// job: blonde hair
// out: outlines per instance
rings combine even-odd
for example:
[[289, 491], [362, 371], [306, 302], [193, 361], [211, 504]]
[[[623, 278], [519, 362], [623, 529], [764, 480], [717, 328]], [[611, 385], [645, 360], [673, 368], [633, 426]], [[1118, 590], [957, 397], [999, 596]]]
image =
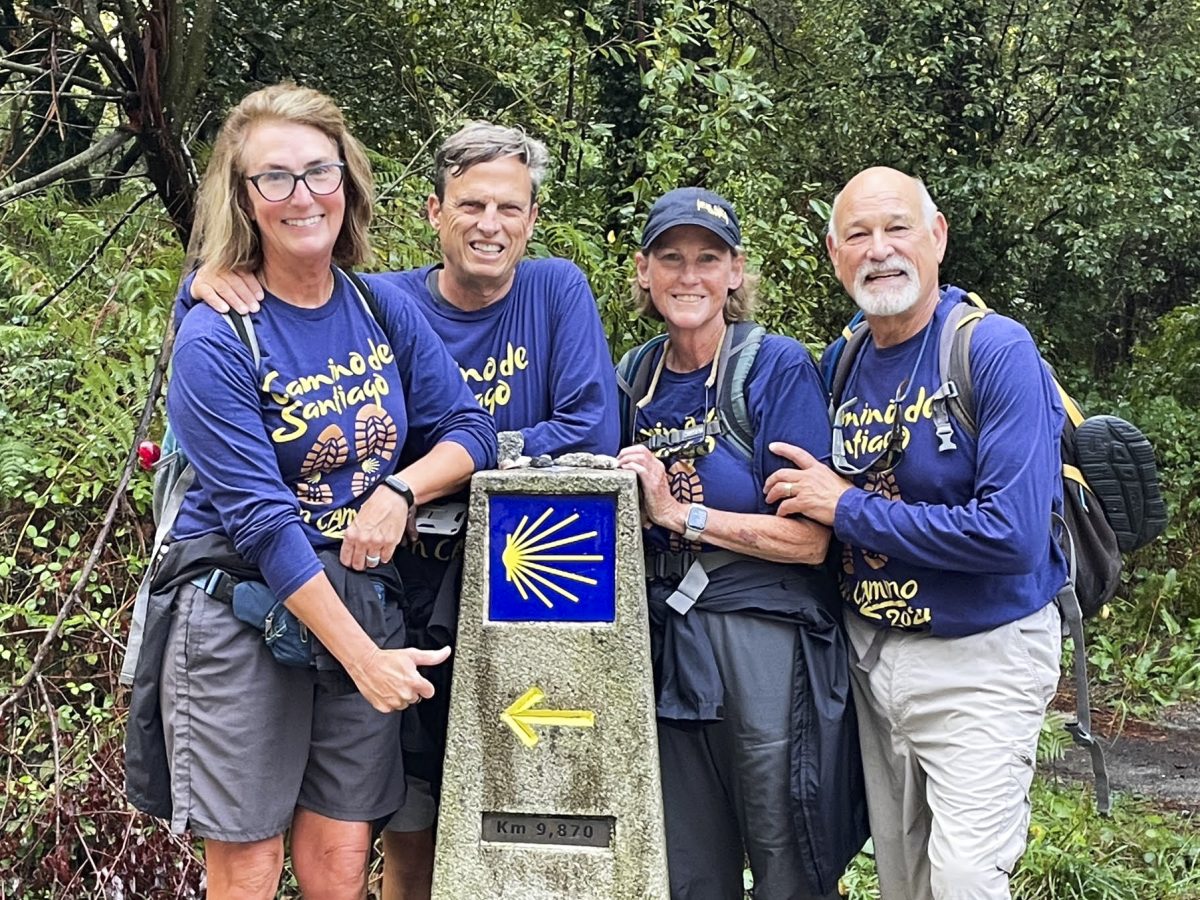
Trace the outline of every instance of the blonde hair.
[[239, 158], [248, 133], [254, 126], [266, 122], [283, 122], [311, 126], [329, 137], [336, 145], [345, 168], [342, 188], [345, 192], [345, 216], [333, 250], [333, 262], [346, 267], [358, 266], [370, 257], [368, 232], [375, 195], [370, 164], [360, 143], [348, 131], [342, 113], [332, 99], [318, 91], [283, 82], [249, 94], [227, 115], [214, 144], [212, 155], [200, 186], [196, 217], [196, 245], [200, 258], [220, 269], [259, 271], [263, 260], [260, 232], [250, 216], [249, 186]]
[[[750, 320], [757, 302], [757, 294], [760, 277], [759, 273], [746, 269], [740, 286], [728, 295], [723, 310], [723, 318], [727, 323], [731, 323]], [[631, 280], [631, 296], [633, 309], [637, 315], [658, 321], [664, 320], [654, 304], [650, 292], [641, 286], [635, 273]], [[744, 255], [742, 247], [736, 247], [731, 249], [735, 257]]]

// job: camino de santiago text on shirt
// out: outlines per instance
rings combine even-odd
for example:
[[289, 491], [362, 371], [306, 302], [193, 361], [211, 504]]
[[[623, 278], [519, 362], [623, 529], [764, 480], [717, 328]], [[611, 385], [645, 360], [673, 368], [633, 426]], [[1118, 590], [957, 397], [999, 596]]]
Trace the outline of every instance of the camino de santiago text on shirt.
[[263, 375], [262, 389], [278, 407], [279, 425], [268, 432], [276, 446], [299, 442], [304, 449], [293, 487], [301, 506], [301, 520], [327, 538], [340, 540], [357, 513], [356, 500], [379, 480], [397, 451], [398, 427], [385, 399], [392, 393], [395, 361], [391, 346], [368, 336], [366, 350], [353, 350], [343, 357], [330, 357], [320, 371], [289, 377], [272, 368]]
[[[866, 618], [894, 628], [916, 630], [927, 629], [932, 620], [931, 609], [920, 602], [921, 584], [917, 577], [895, 578], [889, 568], [888, 556], [845, 544], [843, 548], [841, 587], [844, 599]], [[843, 450], [848, 461], [857, 467], [864, 465], [887, 451], [898, 415], [901, 423], [901, 449], [908, 451], [915, 431], [920, 425], [931, 428], [933, 409], [929, 391], [922, 385], [910, 402], [890, 400], [882, 408], [868, 400], [845, 412], [842, 422]], [[902, 500], [901, 489], [893, 471], [879, 472], [871, 471], [855, 477], [855, 483], [864, 490], [879, 494], [890, 500]]]
[[477, 367], [461, 366], [463, 377], [482, 407], [494, 416], [498, 407], [506, 407], [513, 398], [513, 379], [529, 367], [527, 348], [523, 345], [516, 346], [509, 340], [500, 355], [490, 355]]
[[[1014, 321], [996, 313], [980, 321], [971, 338], [970, 353], [977, 429], [967, 429], [948, 407], [946, 429], [938, 436], [939, 403], [930, 399], [944, 382], [937, 341], [949, 313], [964, 295], [957, 288], [946, 288], [929, 324], [898, 344], [880, 346], [868, 338], [853, 361], [841, 401], [847, 412], [835, 416], [836, 469], [864, 471], [850, 477], [856, 488], [839, 499], [835, 528], [843, 547], [840, 580], [844, 602], [866, 621], [880, 628], [927, 631], [940, 637], [971, 634], [1019, 619], [1041, 608], [1059, 591], [1066, 577], [1066, 563], [1048, 524], [1061, 492], [1061, 461], [1058, 444], [1064, 418], [1060, 403], [1029, 333]], [[885, 452], [894, 429], [897, 452]]]
[[525, 452], [532, 456], [547, 454], [554, 456], [572, 450], [615, 453], [618, 446], [616, 417], [610, 414], [616, 401], [612, 363], [592, 292], [581, 270], [567, 259], [529, 258], [518, 263], [508, 294], [479, 309], [461, 310], [442, 297], [438, 288], [440, 267], [428, 266], [414, 270], [368, 276], [368, 283], [398, 288], [408, 296], [458, 364], [463, 379], [482, 409], [493, 417], [497, 431], [521, 431], [525, 438]]

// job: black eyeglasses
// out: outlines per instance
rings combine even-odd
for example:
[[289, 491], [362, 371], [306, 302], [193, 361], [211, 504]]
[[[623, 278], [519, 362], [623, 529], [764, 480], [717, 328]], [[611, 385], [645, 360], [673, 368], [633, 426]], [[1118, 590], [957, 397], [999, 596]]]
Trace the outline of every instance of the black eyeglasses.
[[312, 195], [328, 195], [334, 193], [342, 184], [345, 164], [341, 162], [317, 164], [299, 174], [281, 170], [273, 170], [247, 177], [264, 199], [270, 202], [279, 202], [290, 198], [294, 192], [297, 182], [303, 181]]
[[843, 430], [848, 412], [858, 401], [858, 397], [853, 397], [838, 407], [834, 417], [831, 453], [831, 461], [835, 470], [844, 476], [854, 476], [864, 474], [884, 475], [891, 472], [898, 466], [904, 455], [905, 431], [901, 416], [900, 398], [893, 398], [890, 405], [894, 412], [894, 420], [883, 449], [865, 465], [857, 466], [851, 465], [846, 456]]

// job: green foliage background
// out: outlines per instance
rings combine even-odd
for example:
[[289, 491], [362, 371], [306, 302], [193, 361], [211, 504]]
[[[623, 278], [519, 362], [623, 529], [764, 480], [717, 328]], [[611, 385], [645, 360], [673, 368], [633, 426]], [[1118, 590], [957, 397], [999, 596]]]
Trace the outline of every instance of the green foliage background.
[[[381, 198], [374, 236], [379, 268], [410, 267], [436, 257], [435, 241], [422, 216], [433, 147], [465, 118], [481, 117], [523, 126], [547, 141], [555, 161], [531, 251], [573, 258], [589, 275], [615, 355], [653, 330], [631, 316], [625, 300], [638, 231], [651, 199], [679, 184], [702, 184], [728, 195], [740, 212], [749, 255], [765, 277], [760, 322], [819, 346], [852, 312], [823, 258], [824, 217], [837, 187], [864, 164], [888, 163], [924, 176], [952, 227], [944, 278], [978, 290], [997, 308], [1024, 321], [1086, 406], [1125, 414], [1144, 427], [1158, 449], [1173, 518], [1167, 537], [1134, 558], [1111, 618], [1091, 628], [1102, 704], [1138, 717], [1197, 694], [1200, 596], [1200, 426], [1200, 252], [1195, 59], [1199, 49], [1196, 0], [1085, 0], [1073, 4], [1008, 0], [897, 0], [885, 10], [858, 0], [741, 4], [677, 0], [497, 0], [485, 5], [429, 0], [286, 0], [273, 4], [222, 0], [212, 20], [198, 97], [183, 124], [200, 162], [226, 108], [249, 89], [287, 77], [332, 92], [373, 152]], [[114, 680], [148, 536], [148, 477], [134, 477], [96, 570], [40, 660], [34, 660], [77, 579], [124, 466], [152, 379], [184, 254], [171, 220], [156, 198], [133, 209], [147, 191], [146, 170], [138, 165], [100, 185], [79, 172], [67, 183], [0, 206], [0, 672], [9, 689], [30, 676], [29, 689], [0, 713], [0, 897], [198, 896], [200, 871], [190, 847], [123, 804], [120, 753], [124, 695]], [[1097, 820], [1078, 790], [1043, 786], [1037, 792], [1032, 843], [1020, 876], [1022, 898], [1196, 897], [1195, 841], [1187, 824], [1134, 805], [1111, 825]], [[69, 141], [43, 140], [24, 156], [46, 111], [35, 94], [0, 93], [0, 185], [65, 156], [114, 127], [113, 111], [78, 95]], [[7, 4], [0, 43], [7, 54], [42, 38], [40, 4]], [[851, 897], [873, 896], [868, 863], [846, 876]], [[146, 3], [187, 19], [200, 4]]]

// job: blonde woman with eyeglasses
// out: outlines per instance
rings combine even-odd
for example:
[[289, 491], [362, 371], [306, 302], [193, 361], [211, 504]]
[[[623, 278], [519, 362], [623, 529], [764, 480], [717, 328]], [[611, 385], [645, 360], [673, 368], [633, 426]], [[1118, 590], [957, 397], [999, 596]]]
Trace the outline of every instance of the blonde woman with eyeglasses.
[[[132, 701], [129, 782], [132, 801], [204, 841], [209, 898], [275, 897], [289, 831], [293, 868], [306, 898], [361, 898], [364, 894], [372, 821], [389, 816], [405, 799], [398, 711], [434, 693], [417, 667], [443, 663], [450, 651], [406, 649], [401, 590], [390, 561], [416, 506], [461, 487], [473, 471], [495, 462], [495, 428], [467, 389], [454, 361], [407, 298], [379, 284], [370, 292], [346, 269], [365, 261], [373, 192], [368, 161], [330, 97], [293, 85], [278, 85], [249, 94], [225, 119], [204, 178], [197, 217], [201, 256], [222, 268], [255, 271], [266, 292], [245, 340], [229, 320], [204, 305], [189, 311], [179, 328], [167, 405], [172, 425], [195, 472], [158, 570]], [[314, 642], [315, 668], [280, 664], [258, 631], [234, 614], [241, 586], [259, 583], [297, 618]]]

